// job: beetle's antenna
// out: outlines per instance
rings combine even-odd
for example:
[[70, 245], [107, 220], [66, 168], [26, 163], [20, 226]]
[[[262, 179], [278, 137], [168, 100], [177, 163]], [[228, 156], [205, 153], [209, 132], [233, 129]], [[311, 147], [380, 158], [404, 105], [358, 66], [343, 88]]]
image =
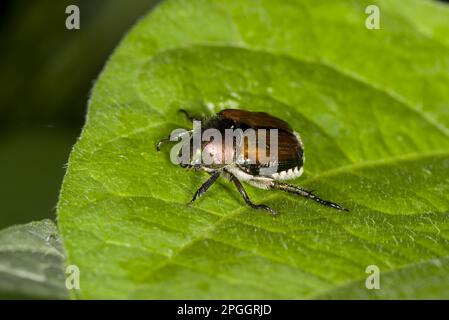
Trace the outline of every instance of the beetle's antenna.
[[201, 197], [212, 185], [217, 179], [220, 175], [220, 172], [218, 171], [214, 171], [211, 176], [195, 193], [190, 203], [193, 203], [196, 199], [197, 197]]
[[290, 185], [285, 183], [281, 183], [274, 181], [273, 182], [270, 187], [273, 189], [285, 191], [294, 194], [302, 196], [313, 200], [325, 206], [331, 207], [338, 210], [345, 211], [349, 211], [349, 210], [337, 204], [320, 198], [316, 195], [309, 191], [300, 188], [296, 186]]
[[193, 115], [188, 112], [187, 110], [183, 109], [179, 109], [178, 112], [183, 114], [191, 121], [197, 120], [201, 120], [201, 118]]

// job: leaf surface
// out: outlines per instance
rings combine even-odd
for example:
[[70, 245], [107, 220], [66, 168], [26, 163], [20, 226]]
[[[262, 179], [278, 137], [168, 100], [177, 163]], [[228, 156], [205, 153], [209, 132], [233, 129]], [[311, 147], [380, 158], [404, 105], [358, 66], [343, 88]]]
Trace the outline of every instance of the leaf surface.
[[[59, 222], [70, 263], [78, 264], [82, 272], [80, 298], [316, 298], [449, 297], [449, 291], [438, 284], [448, 266], [449, 170], [449, 51], [446, 38], [436, 31], [445, 29], [442, 18], [429, 22], [421, 12], [449, 17], [447, 7], [420, 1], [409, 1], [410, 11], [400, 14], [401, 1], [378, 2], [382, 14], [380, 31], [365, 29], [365, 2], [329, 1], [165, 1], [135, 26], [112, 56], [96, 85], [89, 104], [88, 118], [81, 137], [72, 153], [58, 208]], [[207, 178], [207, 174], [184, 170], [170, 163], [168, 148], [157, 154], [155, 143], [176, 128], [192, 126], [178, 111], [181, 107], [197, 114], [210, 115], [224, 108], [265, 111], [286, 120], [301, 134], [305, 147], [306, 162], [304, 176], [292, 182], [313, 190], [322, 197], [342, 204], [350, 209], [350, 213], [342, 213], [290, 195], [245, 187], [253, 201], [269, 205], [282, 213], [276, 218], [247, 208], [232, 184], [222, 179], [191, 207], [186, 205], [194, 192]], [[382, 290], [367, 291], [364, 285], [367, 265], [377, 265], [381, 272]], [[428, 286], [421, 285], [428, 278]]]

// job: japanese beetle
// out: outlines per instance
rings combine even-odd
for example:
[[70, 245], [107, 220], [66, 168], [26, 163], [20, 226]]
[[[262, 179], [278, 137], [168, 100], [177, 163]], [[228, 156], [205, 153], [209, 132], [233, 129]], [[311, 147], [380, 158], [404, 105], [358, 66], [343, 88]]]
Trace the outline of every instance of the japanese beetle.
[[[173, 132], [170, 137], [164, 138], [159, 141], [156, 147], [159, 152], [162, 144], [172, 141], [183, 140], [179, 149], [173, 154], [178, 155], [176, 162], [182, 166], [208, 172], [212, 176], [194, 193], [191, 203], [204, 194], [221, 175], [232, 181], [247, 204], [255, 209], [265, 210], [273, 214], [277, 214], [273, 209], [263, 204], [254, 204], [248, 196], [241, 182], [242, 181], [261, 189], [272, 189], [284, 191], [314, 200], [322, 205], [345, 211], [349, 211], [338, 204], [320, 198], [311, 192], [293, 185], [287, 184], [279, 181], [297, 178], [302, 175], [304, 162], [304, 148], [299, 134], [293, 130], [287, 122], [263, 112], [256, 112], [234, 109], [226, 109], [219, 112], [214, 117], [199, 119], [192, 117], [186, 110], [179, 110], [194, 122], [194, 129], [189, 131], [183, 130]], [[228, 137], [229, 130], [233, 133], [231, 139], [223, 141], [219, 135]], [[202, 126], [195, 128], [195, 122], [202, 121]], [[252, 138], [258, 141], [251, 143], [251, 136], [248, 132], [253, 133]], [[208, 161], [204, 161], [204, 155], [208, 156]], [[214, 130], [215, 135], [207, 134]], [[185, 161], [180, 161], [181, 157]]]

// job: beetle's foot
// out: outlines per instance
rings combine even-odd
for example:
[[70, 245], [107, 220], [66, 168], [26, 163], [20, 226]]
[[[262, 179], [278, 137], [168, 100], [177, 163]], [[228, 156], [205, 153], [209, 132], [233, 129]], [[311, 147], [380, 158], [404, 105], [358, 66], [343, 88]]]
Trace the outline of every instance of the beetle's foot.
[[273, 216], [277, 215], [277, 212], [273, 209], [268, 206], [261, 204], [257, 205], [253, 205], [252, 207], [255, 209], [259, 210], [263, 210], [267, 211], [273, 215]]

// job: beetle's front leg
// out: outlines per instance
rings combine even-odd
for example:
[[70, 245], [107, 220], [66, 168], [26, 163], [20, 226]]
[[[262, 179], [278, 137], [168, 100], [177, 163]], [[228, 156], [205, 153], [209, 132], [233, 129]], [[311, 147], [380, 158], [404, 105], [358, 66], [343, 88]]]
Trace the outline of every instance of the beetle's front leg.
[[170, 137], [165, 137], [159, 140], [156, 146], [157, 151], [160, 151], [161, 146], [167, 143], [178, 140], [178, 139], [183, 137], [185, 135], [190, 135], [193, 131], [194, 130], [190, 130], [188, 131], [183, 131], [177, 134], [169, 136]]
[[158, 151], [160, 151], [161, 146], [165, 144], [170, 142], [170, 137], [167, 137], [160, 139], [156, 145], [157, 152]]
[[246, 203], [248, 205], [254, 209], [263, 210], [270, 212], [272, 215], [276, 215], [277, 213], [276, 211], [269, 207], [263, 204], [259, 204], [259, 205], [253, 203], [250, 199], [243, 186], [236, 176], [228, 171], [226, 171], [229, 176], [230, 180], [233, 181], [234, 184]]
[[195, 116], [191, 114], [186, 110], [181, 108], [181, 109], [178, 110], [178, 112], [184, 114], [189, 120], [193, 122], [195, 120], [199, 121], [203, 118]]
[[296, 186], [278, 182], [274, 180], [270, 186], [273, 189], [285, 191], [294, 194], [299, 195], [303, 197], [308, 198], [315, 201], [320, 204], [326, 206], [339, 210], [344, 211], [350, 211], [340, 205], [327, 200], [324, 200], [319, 197], [310, 191], [305, 190]]
[[193, 203], [196, 199], [197, 197], [201, 197], [211, 186], [218, 178], [220, 176], [220, 172], [218, 171], [214, 171], [211, 176], [195, 193], [190, 203]]

